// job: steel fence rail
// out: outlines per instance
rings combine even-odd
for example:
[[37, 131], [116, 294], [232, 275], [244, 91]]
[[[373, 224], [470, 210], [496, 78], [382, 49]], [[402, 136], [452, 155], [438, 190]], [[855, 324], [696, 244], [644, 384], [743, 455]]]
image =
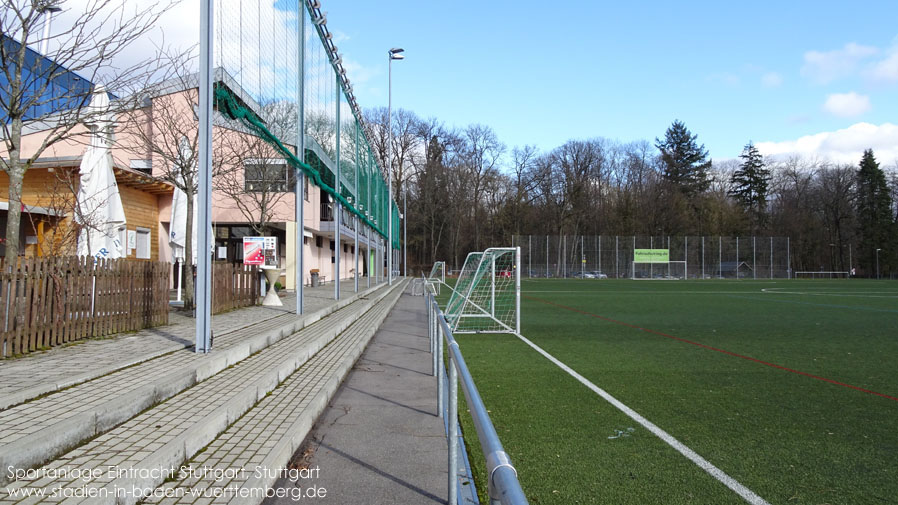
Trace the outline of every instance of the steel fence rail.
[[[447, 418], [447, 438], [449, 442], [449, 504], [458, 503], [458, 466], [457, 443], [453, 442], [458, 429], [457, 387], [460, 383], [472, 417], [486, 463], [488, 478], [488, 492], [491, 505], [526, 505], [528, 501], [520, 485], [516, 471], [508, 455], [505, 451], [456, 341], [428, 283], [425, 286], [424, 294], [427, 310], [429, 334], [433, 356], [434, 373], [438, 378], [438, 411]], [[444, 366], [443, 341], [448, 352], [449, 366], [449, 380], [448, 409], [444, 402], [443, 374], [447, 373]]]

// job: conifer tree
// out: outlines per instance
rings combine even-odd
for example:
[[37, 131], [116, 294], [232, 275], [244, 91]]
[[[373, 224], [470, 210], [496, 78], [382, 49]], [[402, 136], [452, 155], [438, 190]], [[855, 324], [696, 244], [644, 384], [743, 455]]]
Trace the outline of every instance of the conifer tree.
[[712, 162], [708, 159], [708, 153], [704, 146], [697, 143], [697, 135], [692, 134], [681, 121], [676, 120], [666, 131], [664, 140], [656, 139], [655, 147], [661, 151], [661, 157], [663, 165], [662, 177], [677, 187], [688, 196], [693, 196], [706, 190], [710, 183], [708, 172]]
[[880, 258], [888, 258], [893, 245], [894, 237], [892, 231], [894, 227], [891, 208], [892, 203], [885, 175], [875, 158], [872, 149], [866, 149], [863, 154], [857, 174], [856, 197], [856, 206], [860, 237], [860, 249], [861, 267], [866, 274], [871, 276], [875, 275], [876, 249], [881, 249]]
[[760, 152], [750, 141], [745, 147], [740, 157], [743, 161], [738, 170], [734, 172], [731, 179], [732, 187], [729, 193], [731, 197], [735, 198], [749, 215], [751, 222], [752, 234], [754, 235], [759, 227], [764, 223], [769, 182], [770, 178], [770, 170], [766, 167]]

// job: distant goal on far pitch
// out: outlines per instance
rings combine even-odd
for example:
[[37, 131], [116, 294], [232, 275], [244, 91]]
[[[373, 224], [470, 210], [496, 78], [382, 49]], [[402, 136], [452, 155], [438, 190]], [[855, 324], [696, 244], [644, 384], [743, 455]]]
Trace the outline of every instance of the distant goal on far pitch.
[[473, 252], [468, 254], [444, 312], [447, 322], [454, 333], [520, 333], [520, 296], [521, 286], [520, 269], [521, 255], [519, 246], [514, 248], [490, 248], [482, 252]]
[[634, 249], [631, 273], [631, 279], [664, 279], [673, 280], [686, 279], [688, 275], [688, 267], [686, 261], [671, 261], [669, 258], [669, 249]]

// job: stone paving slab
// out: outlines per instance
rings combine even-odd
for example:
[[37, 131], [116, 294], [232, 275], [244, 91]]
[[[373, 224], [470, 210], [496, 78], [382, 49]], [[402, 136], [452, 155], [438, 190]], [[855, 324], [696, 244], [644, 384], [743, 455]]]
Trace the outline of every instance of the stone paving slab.
[[[281, 380], [354, 321], [374, 303], [389, 292], [385, 288], [371, 293], [371, 300], [365, 298], [341, 311], [280, 341], [122, 424], [46, 465], [39, 475], [47, 469], [95, 469], [113, 466], [121, 468], [155, 466], [153, 459], [176, 465], [200, 449], [272, 389]], [[49, 489], [82, 484], [77, 478], [67, 475], [60, 479], [19, 479], [12, 485], [21, 487]], [[99, 486], [117, 479], [104, 476], [90, 482], [90, 486]], [[0, 496], [0, 502], [15, 502], [13, 496]]]
[[406, 504], [444, 504], [448, 493], [448, 451], [443, 420], [437, 416], [437, 380], [432, 375], [432, 357], [421, 297], [403, 296], [375, 336], [295, 457], [302, 460], [303, 466], [319, 470], [317, 478], [300, 479], [299, 482], [282, 479], [275, 484], [279, 496], [266, 499], [263, 505], [293, 505], [289, 492], [311, 485], [326, 489], [326, 496], [306, 500], [319, 505]]
[[168, 505], [194, 503], [200, 500], [210, 500], [214, 503], [223, 503], [251, 505], [260, 503], [266, 489], [270, 488], [301, 444], [322, 411], [398, 299], [401, 293], [398, 288], [290, 376], [277, 388], [219, 436], [202, 452], [192, 459], [182, 477], [159, 487], [146, 503]]
[[[72, 386], [112, 372], [177, 350], [192, 347], [194, 343], [195, 321], [193, 317], [174, 311], [169, 316], [170, 325], [98, 339], [89, 339], [12, 359], [0, 359], [0, 410], [57, 390]], [[212, 317], [212, 330], [216, 338], [260, 321], [292, 314], [295, 309], [295, 295], [291, 293], [282, 299], [284, 307], [270, 307], [256, 306], [239, 309]], [[304, 289], [304, 312], [313, 312], [334, 303], [332, 283], [321, 287]], [[353, 280], [341, 281], [342, 298], [355, 295]], [[360, 291], [367, 289], [367, 283], [363, 279], [360, 283]]]

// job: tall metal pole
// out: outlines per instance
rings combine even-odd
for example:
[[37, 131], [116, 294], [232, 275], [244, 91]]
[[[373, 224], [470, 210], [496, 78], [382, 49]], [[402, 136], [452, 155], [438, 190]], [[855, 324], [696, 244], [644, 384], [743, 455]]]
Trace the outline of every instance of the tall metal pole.
[[[295, 247], [295, 256], [296, 315], [303, 314], [304, 260], [304, 206], [305, 196], [304, 191], [305, 177], [301, 168], [297, 168], [295, 196], [296, 200], [295, 209], [296, 228]], [[305, 38], [305, 2], [302, 2], [300, 7], [299, 32], [299, 44], [297, 65], [299, 76], [298, 88], [299, 92], [297, 126], [297, 158], [304, 163], [304, 64]]]
[[408, 278], [407, 271], [407, 221], [408, 217], [407, 210], [407, 187], [403, 193], [403, 276]]
[[213, 35], [213, 0], [201, 0], [200, 49], [199, 116], [199, 142], [198, 193], [197, 260], [196, 301], [195, 353], [207, 353], [211, 351], [211, 258], [209, 253], [211, 246], [211, 184], [212, 162], [212, 89]]
[[[334, 294], [335, 300], [340, 300], [340, 292], [341, 238], [341, 221], [342, 207], [338, 198], [334, 198], [334, 280], [335, 284], [334, 289]], [[341, 152], [341, 113], [342, 83], [339, 75], [336, 75], [336, 158], [335, 191], [337, 195], [341, 195], [342, 187]]]
[[[359, 168], [360, 162], [359, 152], [360, 136], [361, 134], [358, 121], [355, 121], [355, 174], [354, 178], [355, 184], [355, 198], [353, 203], [357, 210], [359, 207], [359, 196], [360, 190]], [[353, 251], [354, 257], [354, 286], [356, 294], [359, 290], [359, 229], [360, 221], [357, 215], [353, 215], [354, 233], [354, 247]]]
[[387, 169], [387, 176], [388, 196], [387, 200], [388, 240], [388, 245], [387, 247], [390, 252], [387, 256], [387, 267], [388, 285], [392, 285], [392, 210], [391, 206], [392, 196], [392, 131], [391, 92], [392, 84], [391, 72], [393, 57], [393, 51], [388, 51], [388, 122], [387, 127], [388, 133], [387, 154], [388, 152]]

